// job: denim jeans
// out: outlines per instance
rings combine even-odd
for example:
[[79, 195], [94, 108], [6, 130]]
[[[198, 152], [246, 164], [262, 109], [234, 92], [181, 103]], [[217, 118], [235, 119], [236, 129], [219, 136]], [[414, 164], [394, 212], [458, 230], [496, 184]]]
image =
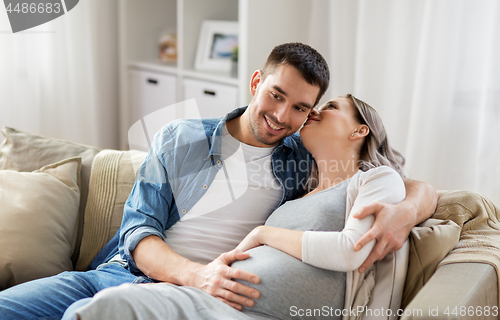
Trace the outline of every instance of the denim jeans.
[[101, 265], [98, 269], [84, 272], [64, 272], [58, 275], [31, 281], [10, 288], [0, 292], [0, 319], [5, 320], [31, 320], [35, 319], [46, 320], [61, 319], [66, 309], [75, 302], [85, 298], [89, 298], [93, 296], [99, 291], [109, 287], [116, 286], [125, 283], [131, 283], [152, 282], [148, 279], [143, 277], [138, 277], [130, 273], [126, 267], [120, 262], [112, 262]]

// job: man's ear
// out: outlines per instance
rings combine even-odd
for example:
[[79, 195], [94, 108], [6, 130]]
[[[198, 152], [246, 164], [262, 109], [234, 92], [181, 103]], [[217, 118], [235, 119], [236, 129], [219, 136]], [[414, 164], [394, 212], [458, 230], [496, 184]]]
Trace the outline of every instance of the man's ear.
[[261, 82], [262, 78], [262, 71], [260, 70], [256, 70], [252, 75], [250, 83], [250, 89], [252, 96], [255, 96], [258, 84]]

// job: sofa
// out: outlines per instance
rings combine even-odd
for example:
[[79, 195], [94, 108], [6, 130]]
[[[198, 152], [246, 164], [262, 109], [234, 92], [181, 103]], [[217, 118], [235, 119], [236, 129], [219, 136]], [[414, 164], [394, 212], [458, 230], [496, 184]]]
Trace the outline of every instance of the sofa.
[[[134, 183], [135, 173], [147, 153], [139, 151], [105, 150], [4, 127], [1, 131], [6, 138], [0, 147], [0, 244], [6, 249], [0, 257], [0, 290], [30, 280], [55, 274], [67, 270], [86, 270], [95, 256], [114, 235], [120, 226], [124, 204]], [[439, 191], [440, 199], [434, 216], [412, 230], [408, 242], [410, 253], [402, 304], [404, 309], [401, 319], [498, 319], [500, 254], [500, 208], [482, 195], [473, 192], [459, 190], [455, 191]]]

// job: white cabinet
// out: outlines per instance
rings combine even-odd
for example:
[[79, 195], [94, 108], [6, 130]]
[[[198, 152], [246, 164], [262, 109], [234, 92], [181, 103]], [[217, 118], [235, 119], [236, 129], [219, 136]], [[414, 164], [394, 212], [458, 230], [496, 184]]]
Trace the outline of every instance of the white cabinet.
[[[184, 99], [189, 99], [194, 98], [198, 107], [199, 113], [202, 118], [217, 117], [221, 117], [238, 106], [238, 102], [237, 98], [238, 90], [236, 86], [220, 84], [208, 81], [201, 81], [188, 78], [183, 80], [184, 95], [183, 93]], [[187, 118], [194, 116], [186, 113], [183, 115]]]
[[128, 93], [129, 101], [128, 100], [129, 121], [127, 129], [127, 143], [126, 148], [144, 151], [148, 151], [150, 145], [155, 133], [165, 124], [179, 117], [179, 113], [176, 107], [177, 77], [173, 75], [141, 70], [128, 69], [128, 82], [130, 89]]
[[[129, 93], [130, 101], [130, 115], [131, 125], [145, 116], [167, 106], [175, 104], [177, 102], [176, 95], [176, 76], [147, 71], [128, 69], [130, 89]], [[177, 114], [173, 113], [170, 119], [166, 119], [167, 122], [175, 118]]]
[[[226, 112], [236, 107], [248, 104], [251, 98], [249, 87], [250, 77], [255, 70], [261, 69], [268, 55], [274, 46], [287, 42], [308, 42], [311, 0], [119, 0], [120, 103], [121, 147], [128, 148], [127, 133], [132, 125], [139, 117], [164, 105], [183, 101], [194, 96], [199, 105], [201, 116], [221, 116]], [[197, 46], [203, 20], [217, 20], [238, 21], [239, 26], [238, 47], [238, 78], [232, 78], [228, 72], [201, 72], [194, 69]], [[158, 60], [158, 41], [164, 31], [177, 33], [177, 62], [164, 63]], [[133, 75], [135, 70], [157, 74], [159, 81], [156, 86], [138, 74]], [[177, 110], [176, 117], [184, 117], [182, 110]], [[172, 78], [163, 81], [163, 76]], [[162, 86], [169, 81], [172, 85]]]

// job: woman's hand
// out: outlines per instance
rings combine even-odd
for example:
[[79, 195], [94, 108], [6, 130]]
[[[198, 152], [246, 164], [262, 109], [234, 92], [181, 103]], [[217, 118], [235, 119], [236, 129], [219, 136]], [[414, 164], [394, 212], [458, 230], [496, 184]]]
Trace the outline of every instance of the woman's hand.
[[304, 232], [269, 226], [258, 226], [249, 233], [236, 248], [244, 252], [245, 251], [262, 245], [266, 245], [284, 252], [300, 260], [302, 259], [302, 237]]
[[264, 230], [265, 226], [258, 226], [251, 231], [240, 243], [236, 248], [237, 249], [243, 252], [244, 252], [252, 248], [257, 247], [263, 244], [264, 244], [261, 237]]

